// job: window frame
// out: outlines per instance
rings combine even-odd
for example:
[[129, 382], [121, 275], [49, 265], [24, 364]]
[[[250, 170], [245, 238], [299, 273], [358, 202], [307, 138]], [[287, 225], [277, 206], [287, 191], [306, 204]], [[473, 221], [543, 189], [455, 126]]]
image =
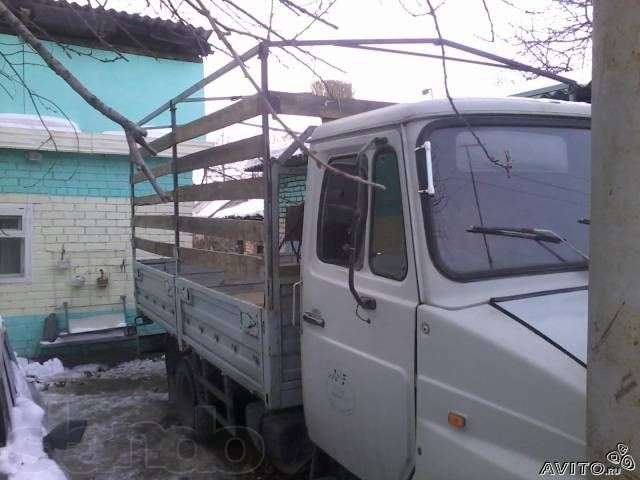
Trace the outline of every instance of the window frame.
[[[414, 157], [418, 179], [420, 185], [426, 184], [426, 173], [418, 161], [418, 150], [426, 141], [430, 141], [434, 131], [445, 128], [470, 126], [474, 127], [561, 127], [591, 130], [591, 117], [548, 115], [516, 114], [474, 114], [465, 115], [463, 120], [456, 116], [450, 116], [432, 121], [423, 127], [418, 136], [415, 147], [417, 152]], [[437, 271], [446, 278], [461, 283], [467, 283], [520, 276], [527, 276], [588, 270], [588, 265], [577, 264], [565, 265], [560, 264], [549, 267], [523, 267], [504, 269], [496, 273], [489, 271], [465, 273], [461, 273], [450, 269], [440, 255], [434, 232], [434, 218], [432, 214], [432, 198], [426, 195], [420, 195], [420, 203], [422, 207], [423, 225], [427, 242], [428, 254]]]
[[20, 238], [24, 240], [24, 250], [23, 257], [22, 274], [4, 274], [0, 273], [0, 284], [15, 283], [26, 283], [31, 282], [32, 276], [32, 254], [33, 228], [33, 209], [32, 205], [26, 204], [18, 204], [0, 203], [0, 215], [5, 216], [20, 216], [22, 219], [22, 227], [20, 230], [10, 229], [5, 229], [4, 233], [0, 232], [0, 238]]
[[403, 230], [403, 234], [405, 258], [405, 267], [403, 277], [395, 277], [383, 274], [376, 271], [372, 263], [373, 241], [373, 227], [376, 192], [376, 188], [371, 188], [371, 196], [369, 208], [368, 229], [368, 250], [367, 254], [368, 260], [369, 271], [376, 276], [391, 280], [401, 282], [407, 278], [409, 267], [409, 262], [407, 244], [407, 238], [405, 225], [404, 204], [404, 196], [402, 188], [402, 183], [400, 173], [400, 159], [397, 150], [388, 144], [376, 150], [372, 158], [370, 168], [371, 172], [370, 179], [375, 182], [376, 161], [379, 156], [390, 151], [395, 155], [396, 161], [397, 177], [401, 203], [400, 205], [401, 221]]

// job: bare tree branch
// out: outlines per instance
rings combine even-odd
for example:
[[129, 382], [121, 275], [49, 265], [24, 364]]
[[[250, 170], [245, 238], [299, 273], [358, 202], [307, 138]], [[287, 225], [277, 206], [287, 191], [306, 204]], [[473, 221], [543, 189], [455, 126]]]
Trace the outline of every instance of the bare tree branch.
[[319, 22], [323, 23], [328, 26], [337, 30], [338, 26], [324, 19], [320, 16], [311, 12], [300, 5], [296, 3], [291, 0], [279, 0], [281, 4], [286, 6], [295, 12], [296, 10], [305, 15], [314, 19]]
[[104, 115], [120, 125], [126, 130], [133, 132], [135, 138], [145, 136], [147, 133], [136, 124], [125, 117], [115, 110], [105, 104], [96, 96], [91, 92], [59, 61], [54, 57], [44, 45], [13, 13], [5, 4], [3, 0], [0, 0], [0, 16], [7, 22], [14, 32], [35, 50], [42, 58], [49, 67], [59, 76], [77, 93], [89, 104]]
[[487, 0], [481, 0], [484, 9], [490, 26], [490, 31], [491, 37], [490, 41], [493, 42], [495, 41], [495, 32], [494, 25], [491, 13], [487, 4]]
[[[452, 97], [449, 89], [445, 47], [443, 42], [440, 42], [444, 86], [447, 99], [454, 113], [465, 125], [467, 129], [476, 141], [489, 161], [493, 164], [504, 169], [508, 175], [512, 167], [508, 155], [504, 163], [498, 160], [492, 156], [465, 116], [461, 114]], [[425, 0], [429, 9], [429, 15], [432, 17], [437, 35], [440, 40], [444, 38], [441, 31], [435, 7], [433, 7], [432, 0]]]
[[504, 4], [525, 14], [530, 20], [530, 26], [512, 25], [515, 31], [514, 36], [514, 43], [520, 47], [522, 53], [531, 57], [547, 71], [555, 73], [582, 68], [591, 50], [591, 40], [593, 28], [592, 19], [593, 0], [553, 0], [550, 7], [545, 10], [524, 10], [518, 5], [510, 0], [501, 0]]
[[376, 188], [385, 189], [384, 185], [369, 181], [358, 176], [349, 174], [328, 164], [320, 159], [312, 152], [308, 149], [304, 143], [289, 127], [281, 118], [269, 100], [267, 92], [264, 92], [249, 72], [246, 66], [224, 34], [218, 23], [212, 16], [201, 0], [183, 0], [188, 4], [197, 12], [207, 18], [215, 34], [225, 47], [232, 55], [236, 61], [246, 79], [250, 82], [267, 109], [269, 113], [282, 127], [304, 153], [315, 162], [318, 166], [355, 182], [372, 186]]
[[148, 150], [152, 151], [145, 139], [146, 131], [114, 109], [108, 106], [87, 88], [59, 61], [49, 51], [45, 46], [13, 13], [5, 4], [3, 0], [0, 0], [0, 18], [3, 18], [20, 38], [38, 53], [51, 70], [59, 76], [92, 107], [119, 125], [124, 129], [130, 149], [130, 158], [141, 170], [150, 182], [158, 195], [166, 200], [170, 198], [159, 185], [143, 160], [135, 146], [135, 141]]

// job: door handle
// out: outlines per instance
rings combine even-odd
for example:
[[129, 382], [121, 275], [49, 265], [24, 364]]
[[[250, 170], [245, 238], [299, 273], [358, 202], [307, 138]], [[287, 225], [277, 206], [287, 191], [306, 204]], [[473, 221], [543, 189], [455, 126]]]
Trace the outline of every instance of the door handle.
[[299, 282], [294, 283], [292, 289], [292, 322], [292, 326], [296, 326], [296, 318], [298, 315], [298, 301], [297, 303], [298, 294], [297, 294], [302, 283], [302, 281], [297, 281]]
[[306, 322], [324, 328], [325, 326], [325, 322], [320, 313], [316, 311], [311, 311], [313, 312], [304, 312], [302, 316], [302, 319]]

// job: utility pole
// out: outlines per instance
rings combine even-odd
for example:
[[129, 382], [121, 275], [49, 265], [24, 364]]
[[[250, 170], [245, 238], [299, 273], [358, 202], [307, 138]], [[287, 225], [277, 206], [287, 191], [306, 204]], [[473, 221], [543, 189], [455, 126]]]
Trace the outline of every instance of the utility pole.
[[587, 376], [587, 433], [588, 453], [591, 460], [605, 461], [607, 452], [616, 449], [618, 443], [626, 444], [637, 465], [634, 472], [625, 471], [621, 478], [640, 478], [640, 33], [640, 3], [636, 0], [596, 0], [594, 7], [593, 99], [592, 122], [592, 182], [590, 244], [589, 341]]

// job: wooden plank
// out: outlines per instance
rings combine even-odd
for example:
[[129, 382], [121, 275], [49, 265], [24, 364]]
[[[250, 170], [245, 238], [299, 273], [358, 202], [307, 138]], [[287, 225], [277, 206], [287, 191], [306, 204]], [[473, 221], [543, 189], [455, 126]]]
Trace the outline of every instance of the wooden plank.
[[392, 105], [392, 103], [354, 99], [346, 99], [338, 101], [327, 97], [319, 96], [308, 93], [295, 93], [270, 91], [270, 97], [277, 111], [281, 114], [300, 115], [317, 117], [329, 119], [336, 119]]
[[[206, 134], [232, 125], [242, 121], [248, 120], [259, 115], [261, 103], [258, 97], [254, 95], [250, 97], [246, 97], [226, 107], [188, 123], [177, 127], [174, 132], [169, 133], [150, 142], [150, 146], [157, 152], [161, 152], [176, 144], [202, 136]], [[146, 151], [140, 150], [142, 154], [149, 156]]]
[[[180, 231], [185, 232], [202, 234], [225, 238], [236, 239], [240, 239], [249, 241], [262, 242], [263, 238], [263, 222], [259, 220], [250, 220], [228, 219], [186, 216], [180, 216], [178, 223]], [[150, 228], [168, 230], [174, 230], [175, 226], [174, 217], [170, 215], [137, 215], [134, 219], [135, 227]]]
[[134, 237], [134, 248], [139, 249], [165, 257], [174, 257], [174, 245], [172, 244]]
[[225, 252], [221, 252], [181, 247], [180, 250], [180, 260], [184, 263], [217, 270], [224, 270], [225, 280], [240, 278], [245, 279], [249, 279], [262, 276], [263, 272], [264, 262], [263, 257]]
[[245, 200], [250, 199], [263, 198], [263, 183], [262, 178], [252, 178], [250, 179], [233, 180], [221, 182], [214, 182], [205, 184], [179, 188], [178, 194], [180, 202], [195, 201], [232, 200]]
[[231, 239], [240, 239], [248, 241], [262, 242], [263, 238], [263, 222], [259, 220], [220, 219], [216, 218], [187, 217], [180, 217], [179, 224], [180, 230], [185, 232], [196, 233]]
[[134, 218], [134, 227], [149, 228], [168, 230], [175, 230], [175, 223], [174, 216], [170, 215], [136, 215]]
[[[252, 137], [202, 150], [182, 157], [178, 161], [178, 173], [191, 171], [202, 168], [217, 166], [255, 158], [262, 156], [262, 139], [261, 135]], [[156, 178], [172, 173], [171, 162], [167, 162], [153, 168], [152, 172]], [[134, 183], [139, 183], [147, 180], [145, 176], [138, 172], [134, 177]]]
[[[249, 179], [233, 180], [221, 182], [215, 182], [197, 185], [179, 187], [177, 193], [179, 202], [224, 200], [245, 200], [250, 199], [263, 198], [263, 182], [262, 178], [253, 178]], [[158, 204], [172, 202], [174, 191], [168, 194], [170, 198], [165, 200], [161, 199], [158, 195], [152, 195], [135, 198], [134, 203], [137, 206]]]
[[136, 206], [153, 205], [165, 203], [169, 202], [173, 202], [172, 197], [173, 199], [173, 192], [169, 192], [171, 193], [167, 193], [168, 198], [165, 200], [161, 199], [158, 195], [151, 195], [140, 197], [135, 197], [133, 200], [133, 204]]

